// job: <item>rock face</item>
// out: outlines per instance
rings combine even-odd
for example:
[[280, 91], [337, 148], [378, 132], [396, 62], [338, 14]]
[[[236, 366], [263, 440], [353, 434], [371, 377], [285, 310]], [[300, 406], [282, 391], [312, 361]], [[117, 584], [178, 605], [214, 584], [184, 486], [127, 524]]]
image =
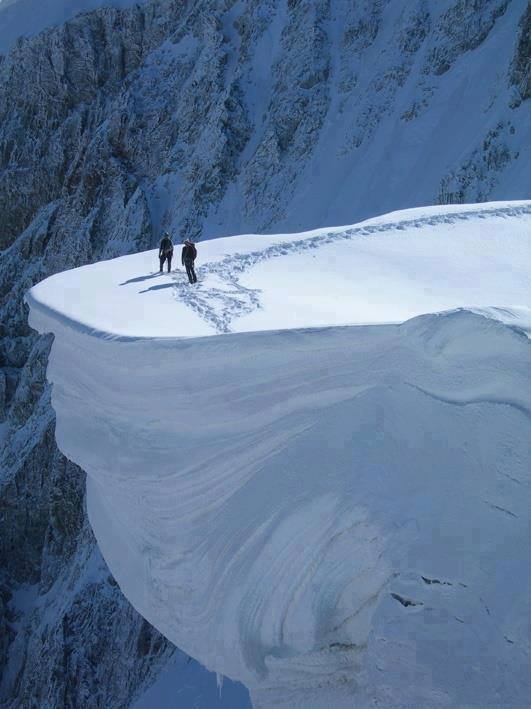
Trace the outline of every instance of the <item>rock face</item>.
[[131, 610], [105, 569], [83, 515], [83, 475], [61, 457], [54, 444], [54, 419], [44, 375], [50, 341], [31, 332], [22, 298], [27, 288], [53, 272], [154, 246], [163, 227], [197, 238], [237, 232], [311, 228], [324, 223], [351, 223], [372, 213], [421, 204], [525, 197], [529, 152], [529, 7], [519, 0], [462, 0], [332, 3], [321, 0], [169, 1], [122, 9], [98, 9], [17, 44], [7, 56], [0, 56], [0, 347], [0, 535], [5, 542], [0, 550], [0, 660], [4, 668], [0, 700], [10, 706], [126, 706], [173, 650]]
[[36, 2], [32, 0], [0, 0], [0, 53], [7, 53], [11, 47], [15, 45], [20, 36], [29, 37], [34, 36], [47, 27], [60, 25], [81, 12], [86, 12], [102, 6], [125, 7], [135, 4], [134, 0], [89, 0], [69, 0], [66, 4], [65, 0], [50, 0], [46, 3]]

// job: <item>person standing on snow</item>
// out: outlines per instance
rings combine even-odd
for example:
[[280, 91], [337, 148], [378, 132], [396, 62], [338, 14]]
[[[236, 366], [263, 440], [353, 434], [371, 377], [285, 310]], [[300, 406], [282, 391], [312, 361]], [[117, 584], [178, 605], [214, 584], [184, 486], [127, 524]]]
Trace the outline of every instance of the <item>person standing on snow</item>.
[[194, 262], [197, 256], [197, 250], [194, 244], [190, 240], [185, 240], [182, 252], [182, 264], [186, 269], [190, 284], [196, 283], [197, 279], [194, 268]]
[[162, 273], [164, 264], [167, 259], [168, 265], [168, 274], [171, 270], [171, 263], [174, 249], [172, 241], [170, 236], [168, 232], [165, 232], [163, 237], [160, 243], [159, 250], [160, 269], [160, 273]]

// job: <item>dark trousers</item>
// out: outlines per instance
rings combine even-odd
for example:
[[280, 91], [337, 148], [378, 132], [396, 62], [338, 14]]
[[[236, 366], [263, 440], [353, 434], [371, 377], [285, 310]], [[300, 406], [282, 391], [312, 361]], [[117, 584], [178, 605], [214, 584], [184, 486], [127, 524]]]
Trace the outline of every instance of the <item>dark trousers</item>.
[[197, 279], [194, 268], [194, 262], [195, 261], [186, 259], [184, 263], [189, 280], [190, 283], [196, 283]]
[[172, 253], [160, 256], [159, 255], [160, 265], [160, 272], [162, 272], [164, 263], [167, 259], [168, 265], [168, 273], [169, 271], [170, 273], [171, 269]]

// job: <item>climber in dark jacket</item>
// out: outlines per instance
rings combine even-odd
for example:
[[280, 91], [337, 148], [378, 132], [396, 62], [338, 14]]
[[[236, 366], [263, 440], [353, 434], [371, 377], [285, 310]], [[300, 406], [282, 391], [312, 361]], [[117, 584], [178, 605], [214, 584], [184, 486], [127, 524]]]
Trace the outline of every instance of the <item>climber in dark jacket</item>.
[[185, 240], [182, 252], [182, 265], [184, 265], [189, 279], [190, 284], [196, 283], [197, 279], [194, 268], [194, 262], [197, 255], [197, 250], [194, 244], [190, 240]]
[[172, 241], [170, 236], [166, 231], [160, 243], [159, 250], [160, 269], [160, 273], [164, 272], [163, 271], [163, 266], [166, 260], [168, 264], [168, 272], [172, 271], [171, 270], [171, 263], [174, 249]]

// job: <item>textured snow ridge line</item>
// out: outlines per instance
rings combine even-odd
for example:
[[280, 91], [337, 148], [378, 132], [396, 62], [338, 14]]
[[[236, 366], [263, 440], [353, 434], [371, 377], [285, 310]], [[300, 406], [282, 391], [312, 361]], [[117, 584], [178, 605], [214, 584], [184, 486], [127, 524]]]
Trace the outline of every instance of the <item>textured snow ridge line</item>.
[[176, 282], [175, 291], [176, 298], [184, 303], [215, 328], [218, 333], [230, 333], [232, 320], [260, 308], [260, 290], [243, 286], [239, 281], [241, 274], [258, 264], [271, 259], [317, 249], [341, 241], [354, 239], [360, 236], [368, 236], [413, 228], [423, 229], [431, 226], [448, 225], [473, 219], [486, 219], [494, 217], [509, 218], [531, 215], [531, 204], [512, 206], [474, 209], [395, 221], [382, 224], [369, 224], [350, 227], [342, 231], [334, 230], [299, 240], [282, 242], [251, 253], [230, 255], [219, 261], [207, 263], [201, 266], [201, 278], [214, 275], [219, 281], [219, 287], [203, 287], [199, 281], [191, 292], [189, 285], [181, 280]]

